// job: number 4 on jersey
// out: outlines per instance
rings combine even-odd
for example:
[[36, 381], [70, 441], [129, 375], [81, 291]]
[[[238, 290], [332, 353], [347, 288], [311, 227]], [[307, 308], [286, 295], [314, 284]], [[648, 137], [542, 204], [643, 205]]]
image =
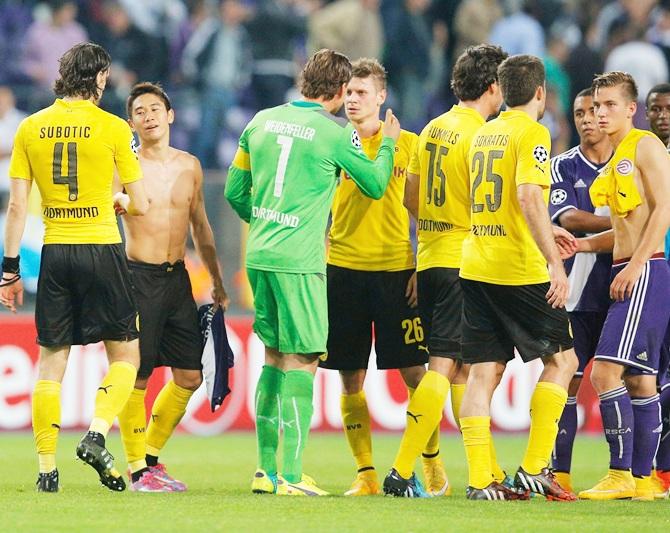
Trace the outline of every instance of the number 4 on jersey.
[[78, 197], [77, 164], [77, 144], [74, 142], [67, 142], [67, 176], [62, 176], [62, 164], [64, 148], [65, 143], [61, 142], [54, 143], [53, 160], [53, 183], [59, 185], [68, 185], [68, 201], [76, 201]]

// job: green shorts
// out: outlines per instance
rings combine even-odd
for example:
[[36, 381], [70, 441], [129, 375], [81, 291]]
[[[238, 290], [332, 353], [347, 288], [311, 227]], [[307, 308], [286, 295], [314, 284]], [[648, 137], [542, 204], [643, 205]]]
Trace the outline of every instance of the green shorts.
[[264, 271], [248, 268], [247, 272], [254, 296], [255, 318], [253, 329], [266, 347], [277, 349], [280, 353], [297, 354], [322, 354], [326, 352], [328, 329], [327, 287], [325, 275], [316, 273], [306, 274]]

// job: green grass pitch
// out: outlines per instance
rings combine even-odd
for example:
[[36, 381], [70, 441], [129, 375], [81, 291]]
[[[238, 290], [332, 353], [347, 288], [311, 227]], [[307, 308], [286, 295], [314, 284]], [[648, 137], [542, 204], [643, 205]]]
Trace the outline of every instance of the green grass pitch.
[[[255, 465], [255, 441], [252, 433], [234, 433], [212, 438], [177, 435], [170, 441], [162, 457], [174, 475], [190, 485], [186, 494], [162, 494], [112, 493], [100, 485], [93, 470], [74, 459], [74, 451], [79, 434], [61, 435], [58, 454], [62, 491], [58, 494], [39, 494], [35, 492], [36, 465], [31, 434], [22, 433], [0, 435], [0, 531], [68, 531], [176, 531], [185, 532], [236, 531], [250, 532], [337, 531], [383, 532], [406, 531], [615, 531], [662, 532], [670, 529], [670, 501], [644, 502], [579, 502], [572, 504], [549, 502], [537, 497], [532, 502], [469, 502], [465, 500], [466, 468], [460, 436], [444, 434], [442, 440], [442, 453], [454, 490], [453, 497], [422, 500], [406, 500], [381, 497], [347, 498], [339, 496], [323, 498], [301, 498], [252, 495], [249, 486]], [[306, 472], [315, 477], [321, 486], [335, 494], [343, 494], [353, 477], [353, 464], [342, 434], [311, 435], [304, 462]], [[607, 457], [604, 439], [578, 436], [573, 469], [576, 489], [588, 488], [605, 473]], [[496, 443], [501, 464], [510, 471], [518, 465], [525, 447], [525, 437], [497, 436]], [[383, 475], [391, 463], [399, 440], [399, 435], [376, 434], [373, 441], [378, 471]], [[119, 458], [122, 454], [118, 434], [109, 438], [109, 447]]]

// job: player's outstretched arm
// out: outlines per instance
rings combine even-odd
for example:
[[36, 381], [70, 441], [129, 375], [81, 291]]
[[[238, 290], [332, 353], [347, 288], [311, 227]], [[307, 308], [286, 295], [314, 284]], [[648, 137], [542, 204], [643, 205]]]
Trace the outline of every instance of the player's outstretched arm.
[[567, 301], [569, 287], [563, 264], [554, 238], [554, 234], [543, 196], [542, 187], [536, 184], [528, 183], [523, 183], [517, 186], [517, 196], [521, 210], [533, 237], [547, 263], [550, 276], [550, 287], [546, 296], [548, 302], [553, 308], [563, 307]]
[[194, 168], [197, 191], [192, 200], [190, 216], [191, 233], [197, 253], [207, 269], [212, 282], [212, 296], [214, 305], [227, 310], [229, 299], [223, 284], [221, 267], [218, 261], [214, 236], [206, 213], [202, 191], [203, 175], [200, 163], [194, 156]]
[[664, 241], [665, 236], [670, 225], [670, 168], [668, 161], [667, 150], [659, 140], [653, 137], [644, 137], [638, 142], [636, 154], [636, 166], [640, 172], [645, 191], [646, 200], [650, 208], [650, 215], [638, 244], [629, 262], [615, 277], [610, 287], [610, 297], [620, 301], [627, 297], [631, 298], [634, 285], [641, 276], [644, 265]]
[[250, 222], [252, 203], [251, 193], [252, 183], [252, 178], [249, 153], [245, 151], [242, 147], [238, 147], [238, 149], [232, 164], [229, 168], [224, 191], [225, 197], [239, 216], [246, 222]]
[[143, 216], [148, 210], [150, 206], [151, 200], [148, 196], [145, 189], [143, 179], [140, 179], [124, 185], [126, 193], [118, 192], [113, 197], [115, 210], [117, 214], [127, 214], [133, 216]]
[[393, 171], [394, 154], [395, 144], [400, 134], [400, 123], [389, 108], [386, 113], [386, 119], [383, 126], [383, 140], [375, 159], [371, 161], [361, 149], [360, 141], [354, 129], [350, 126], [344, 129], [345, 133], [337, 148], [336, 162], [340, 167], [344, 168], [363, 194], [374, 199], [380, 199], [385, 192]]
[[20, 242], [24, 232], [27, 214], [29, 197], [32, 184], [32, 180], [20, 179], [10, 179], [10, 198], [5, 223], [4, 253], [2, 279], [0, 283], [0, 302], [12, 312], [16, 312], [16, 305], [23, 305], [23, 287], [19, 273], [19, 260]]
[[611, 220], [609, 216], [604, 216], [598, 215], [579, 209], [570, 209], [559, 215], [558, 219], [562, 227], [569, 231], [584, 233], [598, 233], [611, 229]]

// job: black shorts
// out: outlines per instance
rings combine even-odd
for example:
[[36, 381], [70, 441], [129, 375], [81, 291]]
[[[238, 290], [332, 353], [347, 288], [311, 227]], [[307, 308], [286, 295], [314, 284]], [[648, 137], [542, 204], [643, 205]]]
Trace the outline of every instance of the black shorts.
[[430, 355], [438, 357], [446, 357], [458, 360], [462, 359], [461, 348], [462, 313], [463, 297], [459, 275], [459, 269], [451, 268], [430, 268], [417, 273], [418, 307]]
[[128, 341], [138, 338], [137, 317], [137, 308], [132, 289], [125, 252], [121, 243], [108, 245], [86, 244], [47, 244], [42, 247], [35, 313], [37, 333], [37, 344], [48, 347], [91, 344], [103, 340]]
[[324, 368], [340, 370], [354, 370], [367, 369], [372, 342], [372, 326], [374, 322], [376, 362], [377, 369], [395, 369], [422, 365], [427, 362], [428, 354], [424, 341], [424, 335], [417, 310], [409, 307], [405, 293], [409, 279], [414, 271], [408, 270], [391, 272], [383, 271], [362, 271], [327, 265], [329, 327], [327, 359], [319, 364]]
[[138, 377], [144, 379], [149, 377], [155, 367], [166, 366], [180, 369], [201, 370], [202, 346], [203, 342], [198, 318], [197, 307], [193, 297], [190, 280], [183, 261], [179, 261], [173, 264], [165, 263], [160, 265], [129, 261], [131, 276], [134, 287], [140, 315], [140, 349], [141, 361]]
[[506, 362], [514, 358], [514, 348], [516, 348], [524, 362], [550, 355], [573, 347], [567, 311], [563, 308], [554, 310], [547, 302], [545, 296], [549, 288], [549, 283], [517, 286], [496, 285], [483, 282], [461, 279], [461, 284], [464, 296], [463, 317], [463, 359], [465, 363], [496, 362]]

